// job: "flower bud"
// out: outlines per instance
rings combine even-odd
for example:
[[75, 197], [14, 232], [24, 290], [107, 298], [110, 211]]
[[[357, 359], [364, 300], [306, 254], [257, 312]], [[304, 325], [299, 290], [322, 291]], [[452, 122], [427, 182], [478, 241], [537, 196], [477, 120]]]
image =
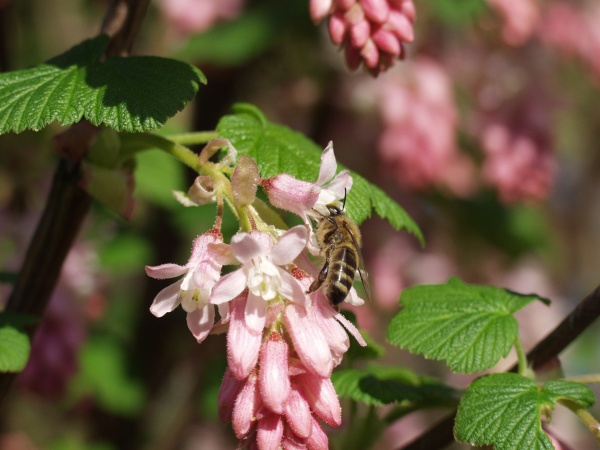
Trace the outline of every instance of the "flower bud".
[[249, 376], [236, 399], [232, 414], [232, 423], [234, 432], [239, 439], [243, 438], [249, 431], [255, 418], [255, 414], [258, 408], [260, 401], [257, 386], [257, 377], [254, 373]]
[[277, 414], [282, 414], [286, 403], [290, 394], [290, 383], [288, 371], [288, 346], [278, 333], [273, 332], [262, 346], [260, 354], [260, 362], [259, 385], [264, 405]]
[[326, 423], [331, 426], [341, 426], [341, 407], [336, 393], [330, 378], [322, 378], [316, 375], [309, 373], [295, 376], [294, 381], [303, 388], [305, 398], [314, 413]]
[[258, 167], [253, 159], [246, 155], [242, 155], [239, 159], [235, 170], [232, 176], [232, 185], [234, 201], [238, 206], [245, 206], [253, 203], [256, 195], [257, 186], [259, 179]]
[[282, 418], [279, 414], [270, 414], [258, 420], [257, 431], [257, 445], [260, 450], [279, 450], [283, 434], [284, 426]]

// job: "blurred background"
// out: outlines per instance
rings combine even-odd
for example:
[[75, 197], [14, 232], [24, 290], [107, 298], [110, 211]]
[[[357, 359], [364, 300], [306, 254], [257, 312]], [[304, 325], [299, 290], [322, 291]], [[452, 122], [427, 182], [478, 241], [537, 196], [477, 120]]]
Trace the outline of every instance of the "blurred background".
[[[600, 6], [599, 0], [424, 0], [416, 2], [415, 41], [406, 47], [406, 59], [378, 77], [346, 70], [343, 54], [330, 42], [325, 25], [315, 26], [308, 15], [308, 1], [230, 0], [154, 0], [134, 52], [176, 58], [198, 65], [209, 79], [194, 101], [161, 131], [214, 130], [219, 118], [237, 101], [255, 103], [270, 119], [302, 132], [323, 146], [333, 139], [338, 160], [380, 186], [412, 215], [425, 234], [427, 245], [422, 249], [414, 238], [373, 217], [362, 224], [365, 257], [374, 289], [373, 302], [355, 311], [360, 325], [384, 345], [388, 320], [397, 310], [400, 291], [414, 284], [443, 282], [455, 275], [470, 283], [492, 284], [524, 293], [536, 293], [552, 300], [551, 307], [533, 303], [518, 314], [526, 351], [553, 329], [600, 281]], [[226, 364], [224, 335], [211, 336], [199, 346], [187, 329], [182, 309], [157, 320], [148, 309], [156, 293], [170, 283], [146, 278], [143, 266], [188, 261], [192, 239], [208, 229], [214, 221], [213, 207], [185, 208], [172, 199], [171, 190], [187, 190], [195, 175], [167, 155], [151, 151], [137, 157], [135, 211], [129, 223], [96, 204], [63, 269], [63, 275], [35, 339], [30, 362], [15, 384], [0, 423], [0, 450], [226, 449], [236, 447], [232, 431], [217, 420], [216, 397]], [[61, 128], [53, 125], [40, 132], [0, 136], [0, 270], [16, 273], [42, 209], [57, 158], [52, 152], [51, 139]], [[56, 55], [98, 32], [108, 2], [97, 0], [1, 0], [0, 5], [0, 66], [3, 71], [26, 68]], [[600, 372], [600, 323], [587, 330], [561, 357], [566, 377]], [[375, 447], [381, 450], [399, 448], [445, 414], [442, 410], [411, 415], [388, 428]], [[384, 362], [404, 365], [464, 388], [473, 377], [453, 375], [444, 365], [389, 347]], [[576, 449], [594, 448], [594, 442], [582, 425], [558, 408], [550, 429]], [[0, 306], [10, 293], [10, 284], [0, 284]], [[505, 371], [514, 361], [513, 354], [496, 369]], [[233, 234], [236, 224], [225, 217], [225, 224]]]

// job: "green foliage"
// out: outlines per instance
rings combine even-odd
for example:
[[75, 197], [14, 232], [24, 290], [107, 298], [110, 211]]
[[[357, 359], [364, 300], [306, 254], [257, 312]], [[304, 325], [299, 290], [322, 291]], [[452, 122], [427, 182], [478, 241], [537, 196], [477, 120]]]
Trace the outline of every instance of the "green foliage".
[[0, 328], [0, 372], [19, 372], [24, 369], [29, 357], [31, 346], [28, 335], [21, 329], [12, 325], [2, 325]]
[[203, 74], [192, 66], [181, 62], [163, 58], [145, 56], [124, 58], [112, 57], [100, 61], [108, 42], [108, 36], [100, 36], [94, 39], [87, 40], [47, 62], [32, 68], [0, 74], [0, 133], [21, 132], [26, 129], [39, 130], [55, 120], [62, 125], [70, 125], [84, 118], [96, 125], [104, 125], [119, 131], [141, 132], [158, 128], [193, 98], [201, 83], [206, 82]]
[[38, 320], [35, 316], [2, 312], [0, 315], [0, 372], [19, 372], [23, 370], [29, 358], [31, 345], [29, 336], [22, 328], [28, 326], [35, 324]]
[[297, 2], [287, 3], [272, 1], [266, 4], [251, 6], [237, 19], [217, 24], [205, 32], [191, 37], [180, 51], [177, 56], [182, 59], [199, 63], [207, 63], [225, 66], [239, 66], [247, 63], [267, 51], [275, 44], [281, 41], [282, 33], [293, 27], [294, 23], [300, 20], [306, 23], [309, 19], [305, 5]]
[[418, 375], [409, 369], [401, 367], [373, 366], [363, 369], [350, 369], [337, 371], [332, 374], [332, 380], [339, 396], [348, 398], [372, 406], [381, 406], [394, 403], [404, 403], [414, 408], [421, 408], [435, 405], [456, 406], [458, 396], [453, 389], [430, 377]]
[[[257, 162], [262, 177], [267, 178], [282, 173], [288, 173], [301, 180], [315, 181], [318, 176], [323, 148], [301, 134], [293, 131], [286, 127], [269, 122], [256, 107], [246, 104], [234, 105], [234, 114], [222, 117], [217, 127], [219, 134], [229, 139], [241, 154], [248, 154]], [[354, 184], [346, 204], [349, 216], [359, 224], [370, 216], [373, 209], [381, 218], [388, 220], [397, 230], [404, 229], [412, 233], [422, 241], [423, 237], [418, 227], [403, 209], [383, 192], [356, 173], [352, 172]], [[344, 166], [338, 165], [340, 171]]]
[[390, 343], [432, 359], [444, 360], [454, 372], [471, 373], [485, 370], [495, 365], [501, 357], [505, 357], [518, 337], [518, 324], [512, 314], [540, 297], [533, 295], [521, 295], [499, 288], [466, 284], [454, 278], [442, 285], [424, 285], [412, 287], [403, 292], [400, 301], [404, 308], [393, 319], [390, 324], [387, 337]]
[[125, 416], [133, 416], [139, 412], [145, 401], [145, 393], [142, 384], [127, 374], [126, 354], [123, 346], [114, 340], [108, 339], [90, 338], [81, 351], [80, 372], [73, 382], [74, 393], [78, 396], [92, 395], [101, 406], [111, 412]]
[[164, 208], [171, 209], [178, 209], [180, 205], [174, 200], [172, 190], [187, 190], [185, 175], [185, 167], [171, 156], [160, 150], [151, 150], [142, 152], [136, 154], [136, 161], [137, 161], [135, 173], [136, 185], [136, 194]]
[[0, 271], [0, 283], [15, 283], [17, 278], [18, 274], [15, 272]]
[[440, 20], [450, 25], [459, 26], [467, 22], [473, 21], [487, 6], [485, 0], [430, 0], [429, 6], [433, 14]]
[[123, 274], [128, 273], [137, 273], [146, 263], [152, 259], [152, 249], [148, 241], [139, 235], [129, 232], [122, 232], [108, 242], [105, 243], [98, 254], [100, 263], [106, 268], [115, 273]]
[[460, 403], [454, 429], [455, 436], [458, 441], [479, 445], [493, 445], [495, 450], [530, 449], [554, 449], [550, 439], [542, 430], [541, 421], [542, 414], [549, 414], [559, 400], [564, 399], [572, 401], [583, 407], [590, 407], [594, 401], [594, 395], [590, 388], [582, 384], [564, 381], [550, 381], [541, 386], [531, 379], [512, 373], [488, 375], [478, 379], [470, 385]]

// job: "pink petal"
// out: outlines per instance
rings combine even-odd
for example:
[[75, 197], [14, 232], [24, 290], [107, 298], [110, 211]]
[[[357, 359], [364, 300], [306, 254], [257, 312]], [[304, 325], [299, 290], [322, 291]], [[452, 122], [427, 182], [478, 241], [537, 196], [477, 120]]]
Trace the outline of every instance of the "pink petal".
[[151, 313], [157, 317], [162, 317], [167, 313], [173, 311], [180, 303], [179, 293], [182, 280], [179, 281], [166, 287], [159, 292], [155, 298], [150, 308]]
[[182, 275], [188, 271], [188, 266], [183, 266], [175, 264], [168, 263], [156, 266], [146, 266], [145, 268], [146, 274], [152, 278], [157, 279], [166, 279], [176, 277]]
[[311, 18], [314, 23], [318, 23], [322, 21], [330, 12], [333, 4], [333, 0], [310, 0], [309, 9]]
[[202, 308], [199, 308], [190, 313], [188, 313], [186, 318], [188, 327], [199, 344], [201, 343], [209, 334], [214, 323], [214, 306], [210, 304]]
[[333, 353], [339, 356], [346, 352], [350, 345], [349, 338], [346, 332], [340, 324], [334, 318], [335, 312], [320, 290], [315, 294], [321, 297], [321, 301], [317, 302], [311, 312], [314, 316], [332, 352]]
[[343, 13], [335, 13], [330, 17], [328, 26], [329, 32], [331, 39], [334, 44], [339, 45], [344, 41], [348, 27], [348, 25], [344, 17]]
[[367, 344], [360, 333], [358, 329], [347, 319], [343, 316], [340, 312], [336, 311], [335, 314], [336, 319], [350, 332], [361, 346], [365, 347]]
[[380, 28], [373, 33], [372, 38], [376, 45], [383, 51], [392, 55], [396, 56], [400, 55], [402, 48], [398, 39], [392, 32], [384, 29]]
[[344, 48], [344, 52], [347, 65], [350, 70], [357, 70], [360, 65], [362, 60], [359, 49], [358, 49], [348, 44]]
[[235, 264], [239, 262], [235, 256], [229, 244], [221, 243], [215, 243], [213, 244], [209, 244], [208, 249], [209, 257], [221, 265], [228, 265]]
[[303, 396], [299, 391], [300, 388], [294, 382], [291, 386], [291, 390], [284, 409], [284, 413], [288, 424], [295, 434], [301, 438], [307, 438], [311, 435], [312, 422], [313, 418], [308, 404]]
[[331, 426], [337, 426], [341, 425], [341, 407], [336, 393], [330, 378], [322, 378], [316, 375], [310, 373], [306, 373], [295, 377], [294, 381], [303, 387], [305, 397], [313, 412], [326, 423]]
[[255, 257], [265, 253], [267, 249], [263, 249], [259, 240], [250, 233], [238, 233], [231, 238], [231, 246], [235, 255], [243, 264], [246, 263]]
[[236, 399], [232, 414], [232, 421], [233, 429], [237, 437], [241, 439], [249, 432], [255, 418], [254, 418], [260, 402], [257, 386], [257, 378], [255, 374], [249, 376]]
[[334, 152], [333, 143], [334, 142], [330, 141], [327, 146], [324, 150], [321, 156], [321, 162], [319, 175], [316, 183], [319, 185], [322, 185], [333, 178], [335, 174], [337, 168], [337, 164]]
[[234, 377], [229, 368], [227, 368], [224, 375], [218, 394], [218, 415], [222, 423], [226, 423], [232, 420], [232, 415], [236, 399], [245, 382], [243, 380], [239, 380]]
[[387, 21], [390, 12], [390, 8], [387, 0], [359, 0], [366, 16], [371, 20], [379, 24], [383, 24]]
[[305, 210], [310, 210], [317, 201], [320, 189], [318, 185], [297, 179], [290, 175], [286, 174], [280, 174], [273, 178], [262, 180], [261, 184], [266, 192], [270, 202], [275, 207], [289, 211], [299, 215]]
[[276, 450], [280, 449], [284, 426], [281, 416], [277, 414], [269, 414], [258, 421], [257, 430], [257, 441], [258, 449], [263, 450]]
[[330, 351], [326, 341], [321, 332], [314, 322], [308, 316], [306, 309], [302, 306], [291, 302], [286, 308], [284, 314], [284, 320], [293, 342], [296, 350], [300, 359], [310, 371], [324, 377], [329, 377], [333, 368], [333, 363]]
[[400, 39], [405, 42], [412, 42], [414, 39], [414, 30], [413, 25], [409, 18], [403, 14], [395, 11], [392, 11], [387, 25], [394, 33]]
[[369, 22], [365, 18], [365, 20], [360, 21], [350, 27], [350, 41], [353, 46], [358, 48], [362, 48], [367, 42], [370, 37], [371, 33], [371, 27]]
[[262, 333], [265, 323], [268, 303], [264, 299], [249, 292], [245, 310], [245, 322], [249, 329], [257, 333]]
[[377, 67], [379, 60], [379, 52], [377, 47], [372, 40], [369, 40], [360, 51], [360, 54], [367, 68], [373, 68]]
[[262, 346], [260, 354], [260, 361], [259, 384], [261, 394], [264, 405], [272, 411], [278, 414], [282, 414], [284, 409], [284, 405], [287, 401], [290, 394], [290, 381], [288, 371], [288, 346], [278, 333], [273, 332]]
[[307, 442], [307, 450], [328, 450], [329, 448], [328, 438], [326, 434], [323, 430], [319, 423], [316, 419], [312, 418], [312, 432]]
[[270, 257], [273, 263], [277, 265], [283, 265], [288, 264], [294, 260], [306, 246], [308, 235], [307, 228], [303, 225], [298, 225], [285, 232], [271, 250]]
[[234, 376], [238, 379], [243, 379], [247, 377], [254, 368], [258, 360], [262, 335], [250, 329], [246, 324], [244, 311], [245, 312], [246, 301], [245, 297], [239, 297], [231, 303], [231, 310], [229, 326], [227, 334], [227, 355], [228, 365]]
[[348, 170], [342, 170], [326, 187], [326, 189], [335, 193], [338, 198], [343, 198], [345, 194], [349, 192], [353, 185], [353, 179]]
[[217, 305], [227, 302], [241, 294], [247, 285], [247, 275], [241, 268], [235, 271], [225, 275], [213, 286], [208, 302]]
[[300, 305], [306, 305], [306, 291], [298, 281], [288, 272], [280, 268], [279, 267], [279, 272], [282, 283], [279, 288], [279, 292], [283, 297], [293, 301]]

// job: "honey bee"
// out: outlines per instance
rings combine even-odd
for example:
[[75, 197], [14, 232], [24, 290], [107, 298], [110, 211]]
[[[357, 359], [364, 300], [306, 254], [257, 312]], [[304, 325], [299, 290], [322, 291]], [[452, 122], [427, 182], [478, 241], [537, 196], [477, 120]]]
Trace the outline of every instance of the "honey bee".
[[359, 228], [344, 212], [344, 210], [332, 205], [327, 205], [329, 215], [321, 218], [318, 223], [315, 231], [318, 243], [321, 250], [321, 255], [325, 258], [325, 262], [317, 277], [310, 286], [307, 293], [311, 293], [323, 286], [323, 291], [328, 300], [335, 306], [343, 302], [346, 298], [353, 284], [358, 269], [367, 297], [370, 298], [370, 291], [367, 279], [368, 275], [364, 268], [364, 262], [360, 249], [362, 240]]

